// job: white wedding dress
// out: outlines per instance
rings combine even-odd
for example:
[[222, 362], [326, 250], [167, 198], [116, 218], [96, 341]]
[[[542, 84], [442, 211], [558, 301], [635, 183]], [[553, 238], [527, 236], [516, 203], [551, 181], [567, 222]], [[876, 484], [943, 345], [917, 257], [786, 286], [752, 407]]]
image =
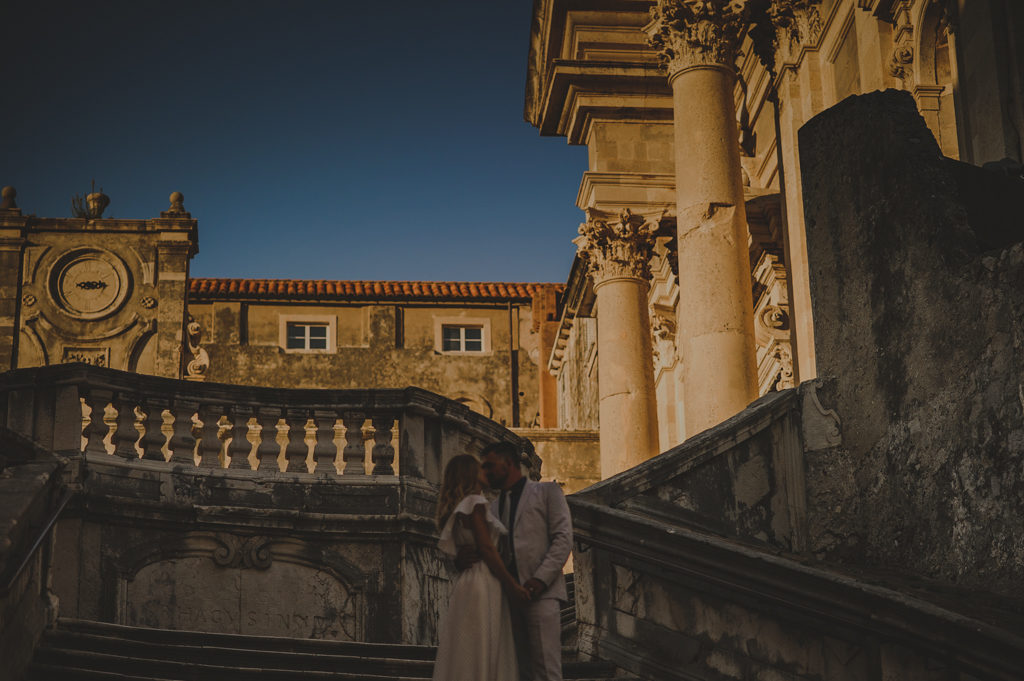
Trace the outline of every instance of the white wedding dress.
[[[519, 681], [509, 606], [499, 581], [482, 560], [457, 576], [452, 589], [448, 610], [441, 622], [439, 641], [433, 676], [434, 681]], [[492, 542], [496, 544], [500, 536], [507, 534], [507, 530], [491, 512], [487, 499], [481, 494], [470, 494], [461, 500], [446, 523], [440, 535], [439, 548], [454, 557], [462, 545], [475, 546], [472, 530], [464, 526], [458, 517], [470, 515], [476, 506], [483, 504]]]

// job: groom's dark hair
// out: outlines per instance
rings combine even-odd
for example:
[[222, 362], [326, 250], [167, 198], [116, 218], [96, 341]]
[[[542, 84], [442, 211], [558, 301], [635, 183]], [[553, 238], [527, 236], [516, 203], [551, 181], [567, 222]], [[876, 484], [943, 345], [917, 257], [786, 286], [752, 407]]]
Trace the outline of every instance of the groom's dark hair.
[[492, 453], [504, 458], [510, 463], [517, 466], [520, 465], [521, 459], [518, 448], [513, 444], [509, 442], [496, 442], [485, 446], [481, 452], [480, 457], [482, 458]]

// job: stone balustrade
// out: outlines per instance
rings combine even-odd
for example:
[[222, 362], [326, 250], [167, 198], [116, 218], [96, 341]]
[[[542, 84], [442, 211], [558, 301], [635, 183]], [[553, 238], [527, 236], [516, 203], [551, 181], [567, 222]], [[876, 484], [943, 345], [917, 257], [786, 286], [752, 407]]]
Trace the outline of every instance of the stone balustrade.
[[[285, 390], [190, 382], [71, 364], [13, 371], [0, 375], [0, 426], [27, 437], [62, 468], [59, 489], [69, 499], [56, 520], [53, 547], [36, 573], [51, 576], [61, 617], [156, 628], [395, 643], [434, 644], [439, 614], [447, 601], [452, 565], [438, 549], [434, 514], [437, 486], [445, 462], [457, 453], [477, 453], [489, 442], [510, 441], [522, 450], [535, 474], [540, 464], [530, 441], [453, 401], [417, 388], [385, 390]], [[28, 475], [27, 463], [12, 459], [10, 467]]]
[[[79, 451], [88, 458], [112, 456], [128, 461], [147, 461], [183, 469], [192, 468], [335, 476], [399, 474], [437, 482], [443, 465], [453, 454], [478, 451], [488, 442], [507, 440], [518, 444], [539, 470], [531, 443], [458, 403], [417, 388], [362, 390], [289, 390], [179, 381], [82, 365], [63, 365], [7, 372], [0, 380], [0, 398], [6, 425], [65, 455]], [[72, 423], [81, 412], [81, 445], [77, 447]]]

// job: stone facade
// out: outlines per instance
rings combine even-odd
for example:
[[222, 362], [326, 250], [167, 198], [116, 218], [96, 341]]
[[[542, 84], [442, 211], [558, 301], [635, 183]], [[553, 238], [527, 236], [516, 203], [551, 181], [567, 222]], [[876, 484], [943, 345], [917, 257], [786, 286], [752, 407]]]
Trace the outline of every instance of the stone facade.
[[101, 214], [110, 199], [96, 192], [95, 210], [88, 217], [48, 219], [22, 215], [16, 205], [0, 209], [10, 267], [3, 270], [12, 323], [0, 338], [10, 368], [76, 362], [172, 377], [179, 377], [189, 261], [197, 249], [197, 223], [184, 208], [180, 192], [171, 195], [171, 207], [158, 218], [143, 220], [102, 219]]
[[[456, 399], [483, 415], [511, 427], [540, 426], [541, 340], [533, 319], [534, 297], [561, 290], [556, 285], [416, 282], [320, 282], [320, 291], [304, 289], [315, 282], [197, 279], [191, 282], [188, 311], [198, 330], [201, 350], [209, 360], [201, 378], [217, 382], [286, 387], [317, 388], [403, 387], [412, 384]], [[325, 348], [288, 348], [288, 326], [318, 325], [325, 329]], [[479, 329], [479, 350], [449, 350], [444, 347], [444, 327]]]
[[[582, 177], [575, 204], [583, 211], [659, 213], [658, 244], [650, 260], [648, 303], [653, 337], [654, 401], [661, 452], [744, 408], [755, 396], [791, 386], [817, 375], [798, 132], [808, 119], [850, 95], [891, 87], [909, 91], [944, 154], [979, 165], [1007, 158], [1019, 164], [1023, 156], [1019, 137], [1010, 133], [1024, 116], [1019, 33], [1024, 17], [1016, 3], [999, 0], [935, 2], [931, 0], [782, 0], [765, 3], [664, 0], [607, 6], [545, 0], [535, 3], [524, 117], [544, 135], [559, 135], [588, 148], [589, 167]], [[584, 328], [601, 307], [584, 268], [574, 267], [567, 288], [581, 292], [567, 297], [556, 346], [549, 360], [562, 391], [574, 391], [578, 399], [562, 406], [565, 423], [587, 420], [591, 399], [581, 381], [599, 362], [601, 341]]]

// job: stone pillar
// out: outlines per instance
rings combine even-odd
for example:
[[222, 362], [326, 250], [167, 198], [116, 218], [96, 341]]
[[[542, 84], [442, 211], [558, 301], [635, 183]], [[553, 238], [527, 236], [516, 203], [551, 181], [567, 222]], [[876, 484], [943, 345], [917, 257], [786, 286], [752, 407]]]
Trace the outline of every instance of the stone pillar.
[[180, 379], [182, 372], [189, 264], [191, 258], [197, 251], [197, 223], [184, 208], [182, 195], [177, 191], [170, 196], [171, 205], [169, 210], [161, 212], [161, 218], [150, 221], [159, 232], [157, 247], [157, 288], [159, 299], [155, 374]]
[[537, 355], [539, 398], [538, 408], [539, 412], [538, 424], [540, 428], [553, 429], [558, 427], [557, 382], [554, 375], [548, 370], [548, 362], [556, 342], [559, 323], [557, 316], [557, 292], [554, 286], [542, 286], [534, 293], [531, 312], [533, 332], [538, 336]]
[[653, 376], [653, 354], [648, 306], [649, 264], [655, 242], [657, 224], [627, 210], [616, 216], [593, 209], [588, 212], [588, 221], [580, 226], [580, 236], [574, 240], [582, 257], [587, 258], [597, 300], [598, 381], [600, 432], [601, 477], [606, 478], [643, 462], [658, 453], [657, 407]]
[[743, 410], [757, 395], [751, 275], [734, 97], [736, 50], [748, 17], [747, 0], [660, 0], [652, 10], [653, 21], [646, 27], [652, 45], [660, 51], [667, 64], [674, 100], [674, 116], [680, 301], [677, 316], [677, 347], [683, 366], [683, 386], [687, 437], [704, 430]]
[[15, 202], [16, 193], [13, 187], [4, 187], [2, 191], [2, 203], [0, 203], [0, 372], [17, 368], [17, 345], [19, 338], [23, 254], [26, 242], [25, 233], [29, 218], [23, 217]]

